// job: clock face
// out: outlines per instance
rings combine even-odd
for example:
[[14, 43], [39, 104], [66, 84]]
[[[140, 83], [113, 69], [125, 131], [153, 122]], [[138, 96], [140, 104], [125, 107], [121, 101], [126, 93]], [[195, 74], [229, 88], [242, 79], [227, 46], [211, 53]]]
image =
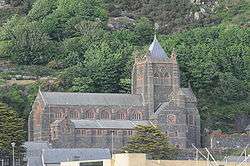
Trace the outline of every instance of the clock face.
[[168, 120], [168, 123], [172, 124], [176, 124], [176, 116], [174, 115], [168, 115], [167, 122]]

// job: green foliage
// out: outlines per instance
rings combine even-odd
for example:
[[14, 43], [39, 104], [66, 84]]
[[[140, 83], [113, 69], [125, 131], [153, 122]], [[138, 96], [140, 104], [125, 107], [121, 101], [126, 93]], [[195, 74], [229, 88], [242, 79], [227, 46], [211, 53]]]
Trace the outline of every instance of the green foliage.
[[130, 137], [128, 144], [123, 148], [124, 151], [128, 151], [130, 153], [145, 153], [149, 155], [155, 160], [171, 159], [175, 159], [177, 152], [174, 146], [170, 144], [168, 139], [166, 135], [161, 132], [161, 130], [153, 126], [140, 126], [140, 125], [135, 128], [136, 133], [135, 135]]
[[216, 11], [216, 15], [222, 20], [222, 22], [227, 24], [229, 23], [233, 23], [239, 25], [247, 26], [249, 25], [250, 17], [250, 1], [248, 0], [239, 0], [241, 1], [233, 0], [220, 0], [219, 2], [219, 6]]
[[149, 44], [152, 40], [153, 28], [152, 22], [150, 22], [147, 18], [143, 17], [139, 19], [138, 19], [135, 25], [134, 32], [135, 32], [134, 36], [135, 34], [135, 39], [136, 45], [142, 45], [142, 46], [146, 44]]
[[[248, 64], [250, 63], [245, 60], [249, 55], [250, 33], [249, 29], [240, 28], [239, 26], [215, 26], [217, 27], [200, 28], [163, 38], [163, 46], [169, 50], [176, 48], [180, 65], [182, 73], [182, 79], [184, 83], [191, 81], [193, 87], [198, 97], [200, 110], [205, 110], [201, 112], [203, 114], [203, 120], [207, 119], [212, 124], [217, 124], [213, 122], [226, 122], [222, 126], [226, 123], [229, 128], [225, 130], [232, 130], [233, 126], [232, 124], [235, 116], [240, 109], [233, 113], [231, 117], [227, 117], [229, 110], [233, 110], [233, 108], [222, 108], [229, 104], [232, 106], [236, 106], [239, 101], [243, 101], [247, 102], [247, 97], [249, 94], [249, 84], [248, 75], [249, 71]], [[249, 107], [244, 111], [246, 112], [250, 112]], [[217, 116], [213, 114], [217, 112], [221, 114]], [[212, 114], [207, 114], [206, 111], [208, 111]], [[226, 121], [227, 118], [231, 120]]]
[[92, 79], [94, 83], [93, 85], [90, 81], [89, 87], [91, 85], [95, 87], [94, 89], [98, 92], [118, 92], [120, 88], [119, 85], [120, 80], [123, 72], [124, 66], [126, 63], [127, 59], [126, 54], [121, 54], [118, 50], [116, 54], [113, 49], [105, 43], [101, 43], [97, 50], [96, 47], [87, 51], [86, 53], [86, 57], [85, 66], [87, 70], [85, 75]]
[[18, 118], [17, 113], [6, 106], [5, 104], [1, 103], [0, 104], [0, 149], [6, 151], [11, 152], [12, 147], [11, 146], [11, 142], [15, 142], [16, 143], [16, 147], [15, 148], [17, 152], [20, 152], [22, 143], [24, 142], [25, 134], [24, 129], [23, 131], [24, 125], [24, 121], [22, 118]]
[[54, 46], [52, 41], [49, 40], [49, 38], [46, 33], [43, 32], [39, 23], [37, 22], [28, 22], [25, 18], [21, 18], [17, 16], [15, 16], [5, 24], [3, 28], [4, 32], [1, 34], [1, 38], [5, 41], [7, 41], [7, 44], [3, 46], [5, 51], [3, 55], [5, 57], [9, 57], [10, 59], [15, 61], [20, 64], [43, 64], [48, 62], [54, 55], [56, 50]]
[[33, 5], [32, 9], [30, 10], [28, 14], [28, 18], [32, 20], [38, 20], [42, 19], [46, 16], [52, 13], [56, 8], [57, 1], [43, 0], [37, 0]]
[[[178, 59], [181, 65], [181, 68], [184, 73], [184, 81], [191, 80], [195, 89], [209, 89], [212, 98], [218, 96], [220, 102], [229, 102], [246, 97], [247, 64], [244, 58], [249, 54], [249, 50], [248, 46], [250, 41], [248, 39], [250, 34], [248, 29], [243, 29], [239, 27], [228, 27], [220, 26], [218, 27], [197, 29], [183, 33], [178, 34], [169, 38], [165, 38], [164, 44], [169, 50], [176, 48], [179, 56]], [[222, 88], [227, 88], [226, 82], [230, 83], [230, 88], [227, 89], [231, 91], [237, 91], [238, 94], [234, 93], [230, 95], [226, 92], [227, 90]], [[214, 93], [219, 93], [223, 92], [224, 97], [222, 96], [214, 95]], [[215, 100], [219, 101], [216, 97]], [[215, 89], [220, 87], [221, 89]], [[233, 97], [235, 94], [237, 97]], [[241, 84], [237, 83], [241, 82]]]
[[[95, 20], [105, 21], [106, 17], [106, 12], [103, 6], [102, 1], [96, 0], [76, 0], [66, 1], [62, 0], [50, 2], [41, 0], [36, 2], [27, 17], [21, 17], [15, 16], [10, 20], [3, 26], [3, 30], [0, 37], [2, 41], [1, 42], [1, 46], [3, 50], [3, 57], [8, 57], [12, 60], [20, 64], [46, 64], [51, 60], [56, 58], [55, 55], [62, 53], [58, 49], [58, 41], [63, 41], [67, 37], [71, 36], [72, 37], [77, 34], [79, 29], [81, 30], [82, 23], [87, 20], [97, 21]], [[74, 52], [72, 55], [75, 56]], [[84, 24], [88, 24], [88, 22]]]
[[0, 10], [0, 26], [2, 26], [7, 20], [11, 18], [11, 16], [18, 13], [18, 11], [14, 9], [4, 9]]
[[24, 87], [23, 86], [14, 84], [15, 85], [10, 86], [6, 86], [0, 87], [0, 101], [4, 102], [5, 103], [16, 111], [21, 118], [22, 116], [25, 120], [26, 119], [28, 115], [34, 99], [38, 89], [38, 85], [32, 85]]

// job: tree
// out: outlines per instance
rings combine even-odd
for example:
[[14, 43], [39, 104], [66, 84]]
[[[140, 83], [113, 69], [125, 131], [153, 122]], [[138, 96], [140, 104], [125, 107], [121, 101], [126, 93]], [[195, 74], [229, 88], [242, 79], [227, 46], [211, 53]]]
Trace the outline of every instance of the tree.
[[[178, 61], [182, 74], [182, 83], [190, 81], [194, 91], [197, 95], [199, 107], [204, 127], [212, 129], [220, 129], [225, 132], [234, 130], [234, 126], [233, 124], [234, 118], [241, 110], [234, 111], [235, 107], [240, 108], [246, 112], [250, 112], [250, 109], [245, 109], [245, 107], [237, 107], [239, 102], [245, 102], [245, 104], [249, 103], [249, 77], [247, 73], [249, 73], [249, 39], [250, 32], [249, 29], [238, 26], [226, 26], [222, 25], [212, 27], [200, 28], [166, 37], [162, 41], [162, 45], [168, 50], [176, 49]], [[213, 125], [219, 123], [223, 125]], [[230, 118], [229, 122], [225, 120]]]
[[22, 148], [21, 147], [22, 143], [23, 144], [25, 136], [24, 128], [24, 124], [23, 119], [22, 119], [18, 117], [16, 112], [7, 107], [5, 104], [1, 103], [0, 104], [0, 149], [4, 150], [5, 151], [10, 152], [12, 148], [11, 146], [11, 142], [15, 142], [16, 144], [16, 148], [15, 148], [17, 152], [20, 152]]
[[176, 157], [177, 151], [175, 147], [169, 143], [168, 137], [164, 134], [161, 131], [161, 130], [153, 126], [144, 126], [138, 125], [135, 129], [136, 133], [135, 135], [131, 137], [128, 143], [122, 150], [127, 151], [131, 153], [145, 153], [152, 156], [153, 159], [172, 159]]
[[136, 38], [135, 40], [137, 45], [143, 45], [148, 44], [152, 41], [153, 37], [153, 27], [152, 22], [150, 22], [147, 18], [143, 17], [141, 18], [136, 22], [134, 30], [135, 34], [135, 38]]
[[25, 18], [15, 16], [7, 22], [3, 28], [4, 32], [2, 32], [1, 37], [7, 44], [3, 46], [5, 51], [3, 52], [7, 55], [3, 55], [13, 60], [20, 64], [43, 64], [49, 62], [56, 52], [55, 43], [50, 40], [47, 34], [43, 31], [41, 26], [39, 22], [33, 21], [35, 22], [30, 22]]
[[123, 74], [127, 59], [127, 55], [122, 52], [123, 50], [116, 49], [117, 53], [112, 49], [112, 45], [113, 44], [109, 45], [105, 42], [104, 42], [94, 48], [89, 49], [86, 53], [86, 59], [84, 64], [86, 68], [85, 72], [86, 76], [92, 79], [92, 81], [87, 81], [91, 84], [88, 86], [94, 86], [95, 91], [98, 92], [118, 92], [120, 88], [120, 80]]

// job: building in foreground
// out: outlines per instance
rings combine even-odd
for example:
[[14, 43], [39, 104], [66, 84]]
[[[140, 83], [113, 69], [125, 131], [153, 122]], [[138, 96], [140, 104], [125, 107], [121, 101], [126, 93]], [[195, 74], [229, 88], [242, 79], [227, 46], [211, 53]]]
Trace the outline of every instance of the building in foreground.
[[27, 142], [23, 145], [26, 149], [26, 154], [25, 161], [27, 162], [27, 166], [60, 166], [61, 162], [85, 160], [104, 160], [111, 159], [111, 157], [109, 149], [93, 148], [73, 148], [75, 149], [59, 148], [55, 149], [50, 146], [47, 142]]
[[[111, 158], [113, 159], [101, 160], [77, 161], [63, 162], [62, 162], [60, 166], [205, 166], [212, 165], [229, 166], [233, 166], [240, 165], [239, 162], [231, 162], [217, 161], [216, 164], [212, 161], [200, 160], [151, 160], [147, 159], [145, 154], [135, 153], [125, 153], [123, 154], [116, 154]], [[240, 166], [250, 166], [250, 162], [244, 162], [240, 164], [242, 165]]]
[[168, 135], [172, 143], [181, 148], [191, 147], [191, 143], [200, 147], [200, 117], [196, 106], [197, 100], [190, 86], [187, 88], [180, 87], [180, 75], [179, 66], [176, 59], [176, 54], [174, 51], [169, 57], [165, 52], [155, 37], [153, 42], [150, 46], [146, 55], [142, 58], [136, 58], [133, 68], [131, 94], [88, 93], [41, 92], [38, 93], [29, 117], [29, 141], [50, 141], [55, 147], [68, 148], [77, 148], [82, 147], [91, 148], [95, 147], [104, 148], [111, 148], [111, 135], [114, 135], [114, 148], [118, 149], [125, 145], [129, 136], [134, 134], [134, 127], [137, 125], [157, 125]]

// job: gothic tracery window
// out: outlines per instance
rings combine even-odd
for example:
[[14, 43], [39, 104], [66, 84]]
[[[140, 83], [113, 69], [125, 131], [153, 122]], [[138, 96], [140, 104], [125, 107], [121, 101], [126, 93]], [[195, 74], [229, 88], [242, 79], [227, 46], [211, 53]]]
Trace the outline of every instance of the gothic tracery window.
[[134, 114], [133, 112], [131, 119], [134, 120], [141, 120], [142, 118], [142, 113], [140, 112], [135, 112]]
[[117, 119], [122, 119], [122, 120], [126, 119], [126, 114], [123, 112], [118, 112], [117, 117]]
[[101, 116], [101, 119], [110, 119], [110, 115], [108, 111], [102, 111], [101, 114], [100, 118]]
[[70, 118], [74, 118], [74, 114], [73, 111], [70, 111]]
[[95, 115], [93, 111], [87, 111], [86, 114], [86, 118], [89, 119], [94, 119], [95, 117]]
[[76, 119], [77, 118], [78, 120], [79, 116], [79, 112], [75, 112], [74, 114], [76, 115], [74, 115]]
[[79, 118], [79, 114], [75, 109], [74, 111], [70, 111], [70, 118], [76, 119], [74, 118]]

